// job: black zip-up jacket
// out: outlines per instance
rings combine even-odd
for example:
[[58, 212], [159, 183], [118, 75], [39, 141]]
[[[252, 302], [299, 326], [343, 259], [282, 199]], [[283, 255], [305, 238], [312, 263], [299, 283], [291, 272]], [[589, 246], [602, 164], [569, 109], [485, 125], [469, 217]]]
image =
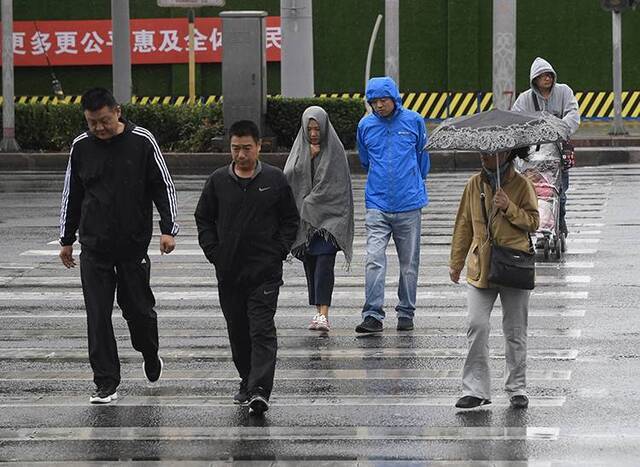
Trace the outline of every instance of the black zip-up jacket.
[[215, 267], [218, 281], [244, 281], [254, 284], [280, 279], [282, 275], [282, 262], [286, 257], [295, 238], [299, 222], [299, 216], [291, 189], [283, 173], [280, 169], [258, 162], [254, 175], [244, 189], [233, 170], [233, 164], [217, 169], [206, 182], [195, 212], [199, 243], [206, 257]]
[[146, 254], [152, 236], [153, 216], [152, 201], [160, 214], [160, 229], [163, 234], [176, 235], [179, 229], [176, 219], [177, 214], [176, 191], [159, 147], [153, 136], [148, 130], [122, 119], [125, 126], [124, 132], [107, 140], [102, 140], [87, 132], [80, 135], [73, 141], [66, 173], [62, 198], [60, 221], [60, 245], [72, 245], [76, 239], [76, 232], [79, 227], [79, 239], [84, 249], [112, 258], [131, 258], [142, 257]]

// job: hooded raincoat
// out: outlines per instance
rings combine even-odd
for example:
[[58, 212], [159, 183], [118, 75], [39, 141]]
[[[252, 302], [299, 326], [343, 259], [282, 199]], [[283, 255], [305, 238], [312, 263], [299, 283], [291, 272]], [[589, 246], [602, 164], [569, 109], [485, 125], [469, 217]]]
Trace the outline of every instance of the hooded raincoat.
[[425, 147], [427, 140], [427, 133], [424, 120], [418, 113], [403, 107], [401, 98], [395, 82], [389, 77], [370, 78], [367, 86], [366, 97], [368, 101], [378, 98], [391, 97], [395, 103], [394, 112], [388, 117], [383, 117], [374, 112], [362, 118], [358, 125], [357, 142], [361, 163], [368, 173], [365, 191], [366, 209], [377, 209], [384, 212], [405, 212], [421, 208], [428, 204], [428, 196], [425, 184], [425, 180], [430, 168], [430, 159]]
[[[557, 82], [557, 74], [549, 62], [542, 58], [538, 57], [532, 63], [530, 71], [530, 89], [525, 91], [519, 95], [512, 108], [513, 111], [534, 113], [536, 110], [532, 94], [535, 94], [538, 102], [539, 110], [543, 110], [548, 112], [563, 120], [570, 127], [570, 135], [576, 131], [580, 123], [580, 117], [578, 104], [576, 99], [572, 90], [568, 85]], [[554, 81], [550, 95], [545, 99], [540, 92], [534, 82], [535, 78], [548, 71], [554, 75]]]

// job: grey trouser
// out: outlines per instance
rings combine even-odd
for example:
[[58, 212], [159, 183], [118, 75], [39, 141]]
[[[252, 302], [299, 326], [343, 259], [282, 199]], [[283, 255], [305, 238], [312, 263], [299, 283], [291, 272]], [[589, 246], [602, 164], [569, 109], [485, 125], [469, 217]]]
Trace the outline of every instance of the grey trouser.
[[493, 288], [482, 289], [469, 285], [467, 297], [468, 317], [469, 321], [467, 333], [468, 347], [468, 354], [464, 365], [462, 382], [463, 386], [463, 396], [472, 396], [485, 399], [491, 399], [491, 384], [489, 358], [490, 315], [496, 299], [499, 294], [502, 305], [503, 315], [502, 323], [505, 342], [506, 367], [505, 372], [505, 390], [510, 397], [516, 395], [526, 395], [526, 361], [528, 308], [530, 291], [500, 286]]

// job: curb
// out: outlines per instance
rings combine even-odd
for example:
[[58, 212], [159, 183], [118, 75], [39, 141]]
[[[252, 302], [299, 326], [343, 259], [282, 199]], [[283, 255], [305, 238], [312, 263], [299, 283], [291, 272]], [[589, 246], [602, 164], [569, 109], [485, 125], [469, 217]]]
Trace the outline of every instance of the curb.
[[[68, 163], [68, 153], [6, 153], [0, 155], [0, 171], [65, 171]], [[219, 167], [229, 164], [231, 160], [230, 153], [165, 153], [164, 157], [171, 172], [177, 174], [209, 174]], [[576, 160], [578, 166], [594, 166], [610, 164], [617, 164], [640, 163], [640, 146], [631, 147], [576, 147]], [[438, 151], [431, 151], [431, 171], [436, 172], [443, 172], [461, 170], [468, 170], [480, 168], [480, 159], [478, 153], [463, 151], [450, 152]], [[289, 153], [261, 153], [261, 160], [272, 165], [283, 168]], [[356, 151], [346, 151], [352, 173], [364, 173]]]

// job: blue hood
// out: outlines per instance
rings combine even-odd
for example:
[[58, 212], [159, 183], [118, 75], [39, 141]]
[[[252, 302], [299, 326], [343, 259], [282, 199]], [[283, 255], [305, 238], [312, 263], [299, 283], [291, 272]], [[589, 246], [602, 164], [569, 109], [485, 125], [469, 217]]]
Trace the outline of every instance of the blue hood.
[[402, 100], [397, 86], [393, 79], [385, 76], [386, 77], [378, 77], [372, 78], [368, 81], [366, 89], [366, 95], [367, 103], [374, 99], [388, 97], [394, 99], [396, 106], [396, 111], [402, 107]]

